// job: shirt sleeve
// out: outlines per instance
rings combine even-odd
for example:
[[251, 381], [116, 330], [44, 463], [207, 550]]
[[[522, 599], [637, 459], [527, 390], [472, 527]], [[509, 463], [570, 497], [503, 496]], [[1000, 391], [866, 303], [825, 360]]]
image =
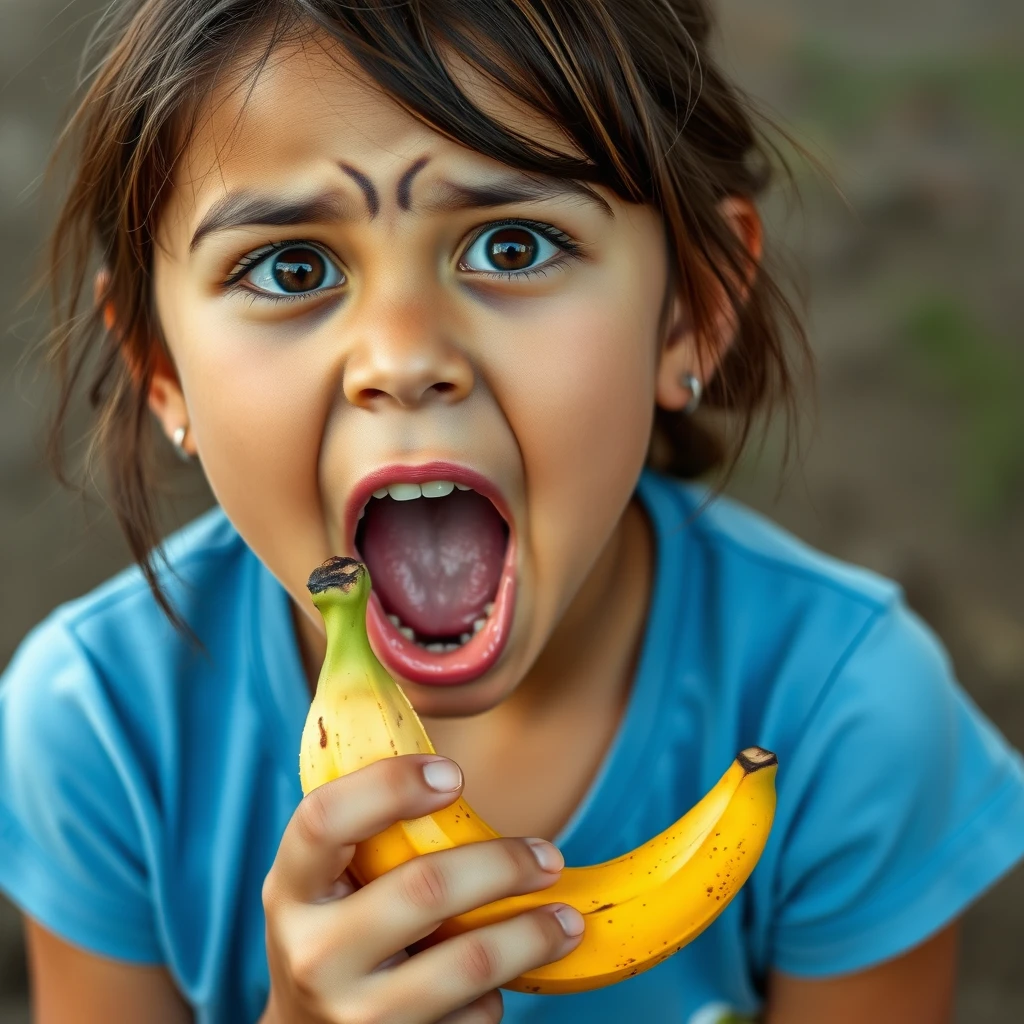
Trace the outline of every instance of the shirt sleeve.
[[119, 737], [115, 713], [85, 650], [55, 615], [29, 633], [0, 679], [0, 889], [26, 914], [66, 940], [92, 952], [137, 963], [162, 963], [147, 875], [144, 839], [133, 799], [132, 760]]
[[954, 680], [947, 654], [926, 626], [899, 601], [878, 615], [820, 695], [789, 766], [780, 763], [778, 820], [782, 831], [775, 886], [770, 963], [779, 970], [802, 976], [827, 976], [860, 970], [905, 952], [953, 920], [1024, 857], [1024, 761]]

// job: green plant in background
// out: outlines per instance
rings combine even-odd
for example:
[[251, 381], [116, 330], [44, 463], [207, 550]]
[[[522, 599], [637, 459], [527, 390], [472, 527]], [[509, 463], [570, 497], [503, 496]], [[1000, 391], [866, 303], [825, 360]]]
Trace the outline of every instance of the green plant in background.
[[821, 40], [807, 39], [797, 46], [791, 56], [792, 66], [801, 80], [800, 101], [803, 117], [836, 136], [847, 135], [875, 122], [895, 104], [914, 96], [946, 97], [979, 117], [1004, 138], [1024, 144], [1024, 118], [1020, 117], [1024, 100], [1024, 62], [1014, 53], [977, 51], [932, 55], [916, 55], [888, 63], [876, 56], [869, 61], [859, 60]]
[[906, 318], [904, 334], [908, 353], [930, 381], [942, 390], [958, 413], [961, 425], [958, 435], [955, 467], [959, 499], [968, 514], [979, 520], [990, 520], [1006, 512], [1024, 478], [1024, 360], [982, 326], [977, 317], [959, 300], [939, 295], [919, 299]]

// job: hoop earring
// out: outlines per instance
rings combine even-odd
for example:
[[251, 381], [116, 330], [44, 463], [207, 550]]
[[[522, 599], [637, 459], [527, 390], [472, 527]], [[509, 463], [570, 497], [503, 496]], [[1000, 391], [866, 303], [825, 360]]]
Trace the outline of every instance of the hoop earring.
[[685, 373], [679, 382], [691, 393], [691, 397], [684, 407], [682, 411], [689, 415], [696, 411], [700, 403], [702, 397], [703, 387], [699, 379], [694, 375], [690, 373]]
[[193, 457], [184, 447], [184, 440], [187, 435], [188, 429], [188, 425], [183, 425], [176, 428], [172, 436], [172, 442], [175, 452], [182, 461], [187, 462], [192, 461]]

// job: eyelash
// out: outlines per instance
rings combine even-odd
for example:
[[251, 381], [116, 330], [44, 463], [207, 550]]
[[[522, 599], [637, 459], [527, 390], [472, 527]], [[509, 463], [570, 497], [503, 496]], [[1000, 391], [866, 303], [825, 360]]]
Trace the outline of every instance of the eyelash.
[[515, 279], [525, 279], [536, 276], [545, 276], [549, 270], [562, 268], [568, 261], [584, 259], [585, 253], [584, 247], [565, 232], [550, 224], [521, 218], [507, 218], [501, 220], [488, 222], [475, 232], [464, 248], [460, 262], [481, 237], [503, 227], [524, 227], [542, 235], [559, 248], [561, 253], [537, 267], [518, 271], [470, 271], [474, 276], [500, 280]]
[[[502, 280], [545, 276], [549, 269], [560, 269], [567, 261], [584, 259], [585, 248], [565, 232], [550, 224], [521, 218], [507, 218], [489, 222], [476, 231], [464, 248], [460, 261], [483, 235], [504, 227], [515, 226], [527, 228], [541, 234], [560, 249], [561, 253], [538, 267], [515, 271], [471, 271], [473, 276]], [[252, 302], [258, 299], [276, 302], [306, 301], [317, 292], [298, 293], [291, 295], [271, 293], [245, 287], [241, 282], [249, 272], [275, 253], [294, 246], [313, 248], [326, 259], [334, 259], [323, 247], [301, 239], [289, 239], [267, 244], [242, 256], [222, 283], [226, 291], [246, 290], [252, 293]]]

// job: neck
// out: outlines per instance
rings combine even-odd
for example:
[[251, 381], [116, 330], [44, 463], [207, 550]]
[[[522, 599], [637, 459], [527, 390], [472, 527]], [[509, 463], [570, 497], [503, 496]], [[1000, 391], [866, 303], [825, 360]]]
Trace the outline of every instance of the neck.
[[591, 702], [607, 707], [628, 692], [642, 641], [653, 568], [653, 537], [646, 515], [635, 500], [628, 505], [605, 550], [543, 650], [520, 685], [500, 707], [511, 716], [534, 721], [558, 707], [584, 708]]

